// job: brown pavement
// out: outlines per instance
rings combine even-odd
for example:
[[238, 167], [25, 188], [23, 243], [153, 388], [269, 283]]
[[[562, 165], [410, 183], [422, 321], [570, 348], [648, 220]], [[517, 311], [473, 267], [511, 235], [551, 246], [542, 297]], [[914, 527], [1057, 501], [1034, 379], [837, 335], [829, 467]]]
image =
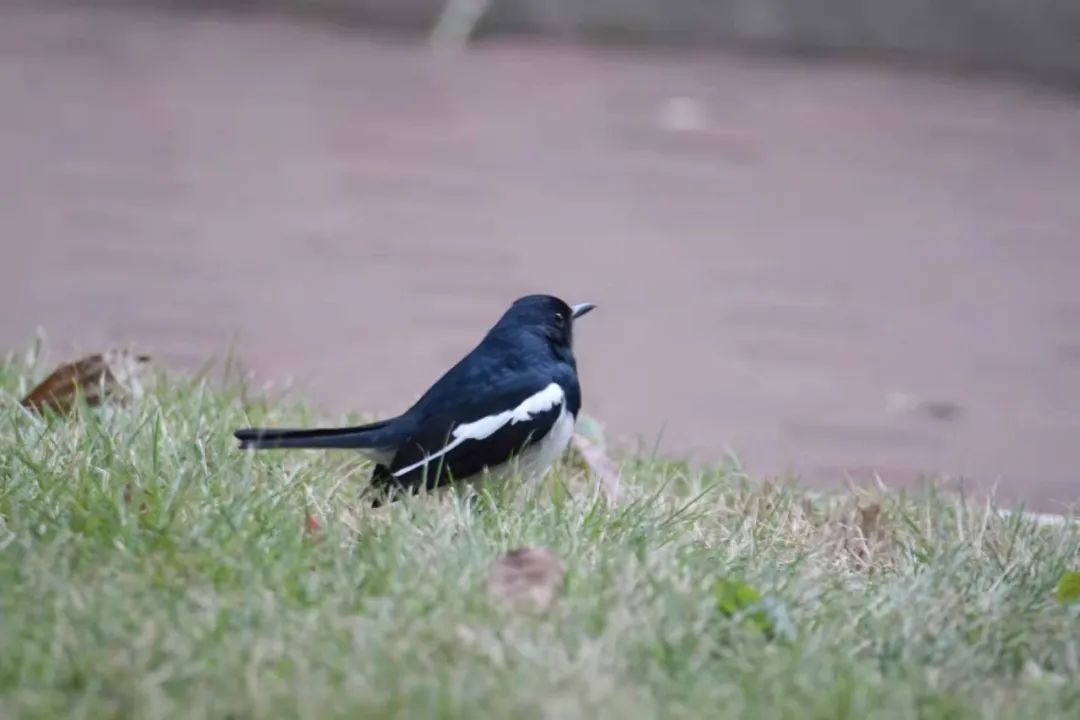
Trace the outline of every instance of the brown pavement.
[[3, 8], [0, 18], [0, 348], [23, 348], [41, 325], [61, 355], [129, 340], [179, 366], [193, 366], [235, 340], [242, 360], [265, 380], [294, 378], [300, 390], [330, 410], [401, 410], [448, 364], [461, 357], [514, 296], [539, 290], [600, 304], [577, 335], [586, 409], [616, 434], [699, 460], [717, 459], [728, 447], [757, 475], [794, 471], [820, 485], [875, 471], [901, 485], [926, 472], [962, 477], [1052, 511], [1080, 496], [1080, 98], [1018, 84], [843, 63], [584, 49], [535, 42], [491, 43], [457, 59], [430, 57], [419, 45], [285, 20]]

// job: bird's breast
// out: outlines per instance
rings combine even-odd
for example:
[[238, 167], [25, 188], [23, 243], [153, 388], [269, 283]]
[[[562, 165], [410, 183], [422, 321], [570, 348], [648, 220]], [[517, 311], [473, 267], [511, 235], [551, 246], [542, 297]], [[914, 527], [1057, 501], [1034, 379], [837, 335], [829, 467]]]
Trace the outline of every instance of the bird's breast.
[[560, 407], [560, 412], [550, 430], [538, 441], [525, 450], [522, 454], [521, 461], [523, 474], [530, 476], [540, 476], [547, 472], [551, 467], [566, 450], [573, 434], [575, 423], [575, 417], [568, 409], [565, 402]]

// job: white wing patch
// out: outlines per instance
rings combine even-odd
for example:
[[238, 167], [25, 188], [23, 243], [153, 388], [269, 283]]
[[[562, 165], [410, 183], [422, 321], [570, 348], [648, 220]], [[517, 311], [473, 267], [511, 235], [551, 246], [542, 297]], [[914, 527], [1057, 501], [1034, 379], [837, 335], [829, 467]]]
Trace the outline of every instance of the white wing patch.
[[423, 459], [393, 473], [394, 477], [399, 477], [446, 454], [467, 440], [480, 440], [489, 437], [507, 424], [511, 425], [529, 420], [535, 415], [549, 410], [563, 403], [565, 396], [561, 386], [553, 382], [542, 390], [527, 398], [515, 408], [460, 425], [452, 431], [453, 440], [439, 451], [427, 456]]

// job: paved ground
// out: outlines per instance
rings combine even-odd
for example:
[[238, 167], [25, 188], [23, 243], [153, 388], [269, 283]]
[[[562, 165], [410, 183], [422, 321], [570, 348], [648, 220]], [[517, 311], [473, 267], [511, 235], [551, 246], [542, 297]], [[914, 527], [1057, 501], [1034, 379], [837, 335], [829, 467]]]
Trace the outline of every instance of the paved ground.
[[754, 473], [800, 472], [809, 482], [828, 483], [875, 469], [899, 485], [927, 471], [968, 478], [1051, 509], [1080, 495], [1080, 99], [1002, 82], [921, 75], [855, 65], [590, 51], [532, 43], [485, 46], [462, 60], [434, 59], [410, 44], [284, 21], [0, 8], [0, 347], [22, 348], [41, 325], [61, 351], [133, 340], [176, 365], [193, 365], [235, 338], [242, 359], [265, 380], [295, 379], [301, 389], [329, 408], [391, 412], [412, 400], [441, 369], [464, 353], [515, 295], [542, 290], [601, 304], [578, 335], [587, 409], [620, 435], [697, 459], [715, 458], [731, 447]]

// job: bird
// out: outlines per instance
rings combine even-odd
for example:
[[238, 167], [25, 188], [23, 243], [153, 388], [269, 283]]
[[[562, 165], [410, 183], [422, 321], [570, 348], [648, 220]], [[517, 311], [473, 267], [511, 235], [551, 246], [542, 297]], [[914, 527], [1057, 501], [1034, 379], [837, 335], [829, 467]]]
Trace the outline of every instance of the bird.
[[573, 350], [574, 322], [597, 307], [592, 303], [568, 304], [554, 295], [534, 294], [517, 298], [473, 349], [435, 381], [415, 403], [399, 416], [359, 426], [305, 429], [247, 428], [233, 432], [242, 449], [302, 448], [306, 449], [355, 449], [374, 462], [369, 484], [375, 492], [373, 508], [393, 501], [407, 493], [416, 494], [475, 479], [485, 474], [504, 477], [514, 470], [526, 481], [543, 477], [569, 446], [583, 399]]

